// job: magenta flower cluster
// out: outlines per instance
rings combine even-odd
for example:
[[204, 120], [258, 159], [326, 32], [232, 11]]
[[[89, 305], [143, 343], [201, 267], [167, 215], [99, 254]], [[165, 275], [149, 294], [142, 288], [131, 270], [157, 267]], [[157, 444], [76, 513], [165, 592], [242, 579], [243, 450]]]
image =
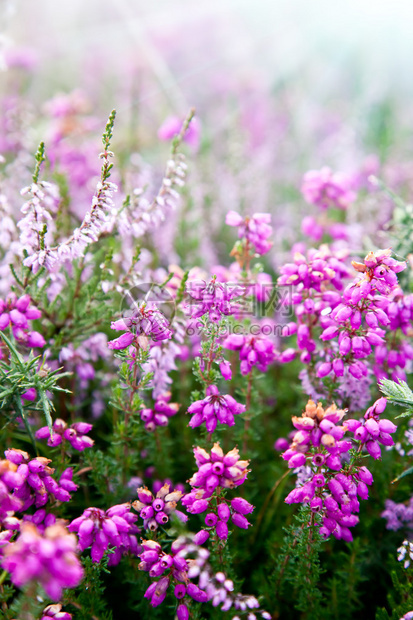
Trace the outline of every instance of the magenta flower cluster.
[[17, 466], [15, 483], [13, 495], [23, 502], [21, 511], [25, 511], [33, 504], [38, 508], [44, 506], [51, 497], [56, 501], [66, 502], [71, 500], [70, 492], [77, 490], [78, 486], [72, 481], [73, 473], [72, 468], [68, 468], [62, 472], [58, 483], [52, 476], [54, 469], [49, 467], [50, 459], [43, 457], [37, 457], [31, 460], [27, 453], [23, 451], [15, 449], [10, 449], [5, 452], [6, 458]]
[[126, 332], [114, 340], [108, 342], [108, 348], [118, 350], [127, 348], [132, 345], [142, 348], [146, 350], [149, 346], [149, 339], [156, 342], [171, 338], [172, 332], [169, 328], [169, 323], [165, 317], [153, 303], [149, 306], [146, 302], [142, 302], [134, 311], [132, 315], [115, 321], [110, 324], [113, 330]]
[[[205, 520], [205, 524], [209, 530], [214, 530], [220, 540], [225, 540], [228, 536], [228, 527], [227, 523], [230, 518], [235, 525], [246, 530], [250, 524], [245, 516], [253, 511], [254, 507], [242, 498], [234, 498], [229, 505], [221, 490], [235, 488], [243, 483], [247, 477], [249, 461], [243, 461], [239, 459], [239, 452], [236, 447], [225, 455], [219, 443], [215, 443], [210, 453], [199, 447], [194, 447], [194, 454], [198, 470], [189, 481], [194, 490], [185, 495], [182, 501], [188, 512], [195, 514], [200, 514], [208, 511]], [[207, 540], [210, 534], [208, 530], [201, 530], [197, 535], [197, 541], [200, 545]]]
[[91, 557], [94, 562], [100, 562], [107, 548], [114, 549], [114, 553], [110, 554], [108, 565], [114, 566], [120, 562], [122, 555], [129, 553], [136, 556], [138, 552], [138, 543], [135, 534], [140, 531], [135, 524], [138, 516], [130, 511], [130, 504], [126, 503], [113, 506], [106, 511], [92, 507], [85, 510], [81, 516], [73, 520], [68, 527], [69, 531], [77, 533], [79, 538], [79, 549], [82, 551], [91, 546]]
[[[363, 448], [375, 459], [380, 458], [381, 454], [380, 443], [387, 446], [394, 444], [391, 436], [397, 428], [390, 420], [379, 418], [386, 406], [386, 398], [380, 398], [367, 410], [363, 421], [350, 419], [339, 425], [346, 412], [333, 405], [324, 410], [321, 403], [308, 402], [301, 418], [293, 417], [293, 424], [297, 430], [288, 449], [282, 455], [290, 468], [300, 467], [306, 464], [310, 467], [310, 477], [301, 485], [292, 490], [285, 499], [286, 503], [308, 503], [312, 511], [321, 515], [322, 519], [320, 533], [325, 539], [332, 534], [337, 538], [352, 541], [352, 535], [349, 529], [358, 523], [359, 499], [368, 499], [368, 485], [372, 485], [373, 477], [367, 467], [352, 463], [348, 467], [349, 451], [356, 447], [358, 455]], [[352, 433], [354, 437], [345, 437], [346, 432]]]
[[46, 343], [42, 335], [38, 331], [31, 330], [29, 321], [38, 319], [42, 316], [40, 310], [31, 305], [31, 300], [28, 294], [18, 298], [14, 293], [10, 293], [5, 300], [0, 299], [0, 331], [4, 331], [7, 327], [11, 327], [14, 337], [19, 343], [31, 348], [39, 348], [44, 347]]
[[261, 255], [265, 254], [271, 249], [272, 243], [268, 238], [272, 235], [271, 218], [271, 214], [267, 213], [257, 213], [250, 217], [243, 218], [240, 214], [234, 211], [229, 211], [226, 216], [226, 224], [234, 227], [238, 227], [238, 237], [245, 240], [249, 247], [253, 249], [256, 254]]
[[[17, 472], [17, 465], [10, 460], [6, 459], [0, 460], [0, 521], [4, 529], [14, 529], [14, 527], [10, 527], [10, 525], [14, 526], [15, 522], [14, 512], [20, 510], [23, 505], [23, 501], [14, 494], [14, 490], [23, 484], [23, 479]], [[10, 523], [10, 518], [13, 521]], [[3, 542], [1, 537], [0, 541]]]
[[206, 397], [191, 404], [188, 409], [188, 413], [192, 415], [191, 419], [188, 425], [193, 428], [200, 427], [204, 422], [209, 433], [214, 432], [218, 422], [232, 427], [235, 423], [234, 416], [245, 412], [246, 406], [239, 403], [230, 395], [220, 395], [218, 388], [214, 385], [209, 385], [206, 390]]
[[301, 189], [303, 195], [306, 202], [313, 204], [324, 210], [332, 208], [346, 209], [356, 198], [356, 194], [353, 190], [353, 180], [349, 176], [339, 172], [333, 173], [331, 169], [327, 167], [323, 167], [320, 171], [312, 170], [307, 172], [304, 176]]
[[[174, 585], [174, 594], [178, 604], [176, 612], [178, 620], [189, 620], [189, 611], [184, 599], [188, 596], [199, 603], [208, 601], [208, 595], [190, 580], [199, 575], [209, 556], [209, 552], [183, 537], [179, 537], [171, 544], [171, 553], [167, 554], [163, 552], [160, 544], [155, 541], [147, 540], [142, 541], [143, 551], [140, 555], [141, 562], [139, 566], [140, 570], [148, 571], [151, 578], [162, 577], [157, 581], [153, 582], [146, 591], [144, 595], [150, 602], [153, 608], [159, 606], [164, 600], [170, 585]], [[196, 557], [188, 559], [189, 554]]]
[[413, 530], [413, 497], [411, 497], [407, 504], [403, 503], [397, 503], [389, 499], [385, 500], [385, 509], [381, 514], [382, 518], [386, 519], [386, 529], [396, 531], [404, 527], [409, 530]]
[[213, 276], [209, 282], [204, 281], [192, 280], [186, 284], [186, 291], [190, 299], [187, 305], [187, 309], [188, 315], [192, 318], [199, 318], [207, 314], [210, 321], [214, 323], [218, 323], [223, 315], [228, 316], [237, 311], [237, 304], [232, 302], [246, 292], [244, 288], [238, 285], [228, 285], [217, 280], [216, 276]]
[[[281, 269], [280, 286], [294, 285], [294, 290], [291, 299], [297, 318], [296, 329], [289, 327], [289, 333], [295, 333], [301, 361], [309, 366], [300, 373], [304, 389], [308, 395], [315, 399], [326, 396], [328, 392], [322, 380], [325, 376], [335, 383], [336, 398], [350, 405], [350, 409], [361, 409], [367, 404], [369, 396], [369, 386], [373, 372], [378, 380], [390, 374], [393, 379], [404, 378], [404, 369], [409, 360], [413, 358], [413, 349], [404, 339], [411, 313], [411, 299], [404, 296], [397, 285], [397, 274], [405, 268], [405, 263], [393, 259], [389, 249], [369, 253], [362, 262], [351, 262], [359, 275], [344, 289], [345, 281], [351, 276], [346, 263], [347, 251], [332, 252], [326, 245], [317, 250], [309, 250], [307, 258], [300, 254], [295, 254], [294, 263], [284, 265]], [[290, 355], [285, 360], [282, 352], [279, 361], [289, 361]]]
[[41, 534], [33, 523], [22, 523], [21, 532], [15, 543], [10, 543], [4, 548], [3, 557], [0, 561], [2, 567], [10, 573], [11, 580], [17, 587], [21, 587], [28, 583], [33, 582], [39, 583], [44, 589], [46, 593], [52, 600], [57, 601], [61, 598], [63, 588], [74, 588], [81, 582], [83, 575], [83, 569], [76, 554], [77, 538], [70, 534], [64, 526], [58, 523], [49, 527]]
[[169, 402], [171, 398], [171, 392], [166, 392], [158, 396], [154, 404], [153, 408], [145, 408], [140, 411], [140, 416], [145, 425], [145, 429], [149, 431], [154, 431], [157, 426], [166, 426], [170, 417], [174, 416], [178, 412], [179, 404]]
[[93, 446], [94, 442], [95, 441], [86, 435], [92, 430], [93, 426], [88, 423], [82, 422], [74, 423], [69, 428], [64, 420], [56, 418], [52, 426], [53, 434], [51, 435], [48, 426], [42, 427], [36, 431], [35, 436], [38, 439], [46, 439], [49, 446], [54, 447], [58, 446], [65, 440], [76, 450], [80, 452], [84, 451], [85, 449]]
[[265, 373], [269, 365], [277, 359], [277, 355], [274, 344], [270, 339], [264, 336], [260, 336], [235, 334], [231, 334], [223, 341], [223, 347], [230, 350], [238, 350], [240, 359], [240, 370], [242, 375], [248, 375], [251, 371], [255, 365], [259, 371]]
[[[334, 356], [333, 361], [326, 361], [318, 366], [318, 377], [327, 376], [332, 371], [338, 376], [342, 376], [344, 372], [344, 365], [348, 364], [349, 371], [357, 380], [368, 373], [368, 366], [362, 360], [370, 355], [374, 347], [383, 344], [385, 332], [380, 325], [384, 327], [390, 324], [390, 320], [387, 314], [388, 300], [382, 295], [388, 295], [393, 287], [397, 285], [397, 273], [405, 269], [405, 263], [397, 261], [390, 256], [390, 250], [383, 250], [375, 254], [371, 253], [367, 255], [363, 263], [352, 263], [363, 275], [345, 289], [342, 300], [324, 320], [323, 324], [324, 330], [319, 338], [325, 341], [338, 337], [338, 357]], [[326, 354], [331, 357], [331, 353]]]
[[175, 514], [182, 522], [187, 522], [187, 516], [177, 509], [177, 503], [182, 497], [182, 491], [178, 490], [170, 491], [170, 486], [167, 482], [158, 490], [155, 497], [151, 491], [145, 487], [141, 487], [137, 489], [138, 497], [132, 504], [133, 508], [138, 512], [143, 521], [144, 528], [154, 531], [161, 525], [165, 525], [169, 520], [171, 514]]

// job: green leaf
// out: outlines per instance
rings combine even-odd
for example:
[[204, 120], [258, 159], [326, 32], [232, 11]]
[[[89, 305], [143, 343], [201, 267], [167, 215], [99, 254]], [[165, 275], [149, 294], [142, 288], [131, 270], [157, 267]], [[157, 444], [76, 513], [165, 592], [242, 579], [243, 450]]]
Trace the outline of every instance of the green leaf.
[[37, 455], [37, 449], [35, 440], [31, 426], [28, 420], [21, 402], [20, 396], [18, 394], [14, 399], [15, 408], [23, 420], [26, 430], [30, 438], [35, 454]]
[[53, 438], [53, 420], [51, 416], [51, 404], [44, 390], [40, 389], [39, 392], [41, 402], [43, 410], [47, 423], [51, 438]]
[[404, 471], [392, 481], [392, 484], [399, 481], [400, 480], [406, 476], [407, 476], [413, 473], [413, 466]]

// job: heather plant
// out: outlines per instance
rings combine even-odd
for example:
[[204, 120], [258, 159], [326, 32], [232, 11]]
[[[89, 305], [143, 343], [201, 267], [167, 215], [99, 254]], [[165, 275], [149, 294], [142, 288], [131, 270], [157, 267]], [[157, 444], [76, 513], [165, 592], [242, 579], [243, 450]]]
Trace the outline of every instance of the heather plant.
[[[410, 209], [399, 199], [384, 245], [353, 246], [349, 212], [368, 188], [359, 178], [325, 167], [305, 173], [300, 189], [312, 212], [295, 230], [294, 248], [277, 247], [277, 214], [231, 203], [219, 216], [220, 239], [205, 231], [206, 242], [217, 245], [212, 261], [179, 227], [192, 208], [195, 192], [192, 161], [209, 153], [203, 142], [203, 127], [192, 109], [184, 119], [168, 118], [159, 129], [159, 139], [172, 141], [166, 167], [141, 168], [136, 176], [122, 144], [116, 144], [115, 111], [110, 114], [103, 136], [99, 179], [94, 178], [84, 160], [82, 169], [60, 134], [68, 124], [56, 125], [51, 143], [42, 142], [35, 155], [32, 178], [18, 198], [9, 191], [10, 162], [1, 163], [0, 300], [0, 403], [4, 459], [0, 460], [0, 617], [5, 619], [133, 618], [287, 618], [408, 618], [413, 606], [410, 584], [413, 518], [411, 480], [413, 394], [408, 384], [413, 360], [409, 236], [398, 229], [410, 226]], [[53, 102], [54, 118], [74, 119], [82, 108], [80, 99], [68, 97]], [[90, 204], [84, 204], [85, 185], [79, 172], [88, 177]], [[407, 411], [396, 418], [397, 404]]]

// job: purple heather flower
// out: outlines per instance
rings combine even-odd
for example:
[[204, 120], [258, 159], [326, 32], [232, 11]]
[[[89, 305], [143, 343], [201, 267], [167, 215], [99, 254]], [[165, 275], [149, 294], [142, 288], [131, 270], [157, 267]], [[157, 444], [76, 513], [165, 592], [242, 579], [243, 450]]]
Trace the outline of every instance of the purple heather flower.
[[123, 349], [128, 347], [133, 343], [145, 349], [149, 347], [148, 338], [156, 342], [171, 338], [172, 332], [169, 328], [169, 324], [165, 317], [157, 308], [153, 303], [149, 306], [146, 302], [142, 302], [134, 311], [132, 315], [118, 320], [112, 323], [111, 328], [117, 331], [124, 331], [126, 332], [116, 339], [108, 342], [109, 349]]
[[205, 280], [193, 280], [187, 283], [186, 290], [191, 299], [187, 306], [188, 314], [193, 318], [198, 318], [206, 314], [208, 314], [210, 320], [215, 323], [219, 322], [222, 315], [228, 316], [237, 311], [237, 305], [233, 303], [234, 298], [238, 298], [245, 293], [245, 289], [237, 284], [231, 286], [225, 283], [219, 282], [214, 275], [208, 284]]
[[41, 318], [41, 313], [38, 309], [31, 305], [31, 298], [26, 294], [19, 298], [13, 293], [10, 293], [5, 300], [0, 299], [0, 331], [4, 331], [10, 325], [14, 336], [19, 343], [32, 348], [40, 348], [45, 346], [46, 342], [41, 334], [35, 331], [30, 331], [29, 321]]
[[290, 443], [287, 439], [283, 438], [279, 438], [275, 441], [274, 445], [274, 449], [279, 452], [282, 452], [288, 449]]
[[75, 372], [80, 381], [81, 387], [87, 387], [89, 381], [93, 380], [95, 376], [95, 370], [91, 362], [96, 362], [101, 358], [106, 359], [110, 354], [108, 351], [106, 334], [101, 333], [97, 333], [85, 340], [76, 348], [70, 343], [66, 346], [62, 348], [59, 354], [59, 361], [65, 363], [65, 367], [70, 371]]
[[18, 463], [8, 459], [0, 460], [0, 521], [5, 529], [9, 529], [5, 523], [8, 517], [14, 514], [15, 511], [20, 511], [23, 505], [22, 499], [16, 497], [13, 492], [15, 488], [24, 484], [24, 478], [17, 473], [18, 467]]
[[17, 587], [22, 587], [27, 583], [33, 581], [40, 584], [51, 599], [57, 601], [61, 598], [63, 588], [74, 588], [79, 584], [83, 576], [83, 570], [76, 553], [77, 542], [76, 537], [68, 533], [67, 529], [61, 524], [55, 524], [45, 529], [44, 534], [40, 534], [35, 525], [31, 523], [22, 523], [21, 532], [15, 543], [10, 543], [4, 549], [4, 557], [0, 562], [3, 568], [9, 572], [11, 580]]
[[386, 528], [390, 530], [396, 531], [404, 527], [411, 529], [413, 526], [413, 498], [410, 499], [407, 504], [401, 503], [397, 503], [389, 499], [385, 500], [385, 510], [381, 513], [381, 517], [387, 520]]
[[44, 533], [45, 529], [50, 526], [56, 524], [56, 516], [51, 513], [46, 513], [45, 509], [42, 508], [37, 510], [31, 515], [24, 514], [23, 518], [23, 522], [30, 522], [35, 524], [40, 533]]
[[22, 501], [23, 505], [21, 510], [26, 511], [28, 507], [34, 504], [37, 509], [43, 507], [47, 502], [49, 498], [49, 494], [59, 501], [64, 502], [70, 501], [71, 497], [70, 492], [75, 491], [78, 487], [72, 480], [73, 471], [70, 467], [62, 473], [58, 483], [52, 476], [55, 470], [49, 467], [50, 459], [43, 457], [37, 457], [31, 460], [28, 454], [20, 450], [10, 449], [4, 453], [7, 459], [18, 466], [16, 472], [18, 476], [14, 484], [13, 498], [14, 497]]
[[148, 408], [142, 409], [140, 412], [141, 419], [145, 422], [145, 429], [149, 431], [154, 431], [157, 426], [166, 426], [168, 423], [168, 419], [173, 416], [178, 412], [179, 407], [179, 403], [170, 403], [171, 396], [171, 392], [166, 392], [158, 396], [152, 409]]
[[[194, 447], [194, 455], [199, 471], [193, 475], [189, 482], [191, 486], [196, 487], [203, 491], [202, 497], [207, 498], [211, 496], [215, 488], [219, 487], [224, 488], [233, 488], [242, 484], [245, 480], [249, 470], [247, 469], [249, 461], [239, 460], [239, 452], [237, 448], [233, 449], [225, 455], [218, 443], [215, 442], [210, 454], [203, 449], [198, 447]], [[184, 504], [188, 495], [184, 499]]]
[[331, 534], [340, 539], [351, 542], [352, 536], [350, 529], [358, 523], [359, 499], [367, 499], [369, 494], [368, 487], [374, 480], [369, 470], [354, 463], [346, 472], [342, 465], [342, 459], [355, 444], [344, 436], [345, 432], [353, 433], [354, 440], [362, 442], [369, 453], [376, 459], [380, 456], [380, 442], [386, 445], [392, 442], [390, 435], [396, 428], [389, 420], [379, 420], [379, 416], [384, 410], [387, 399], [380, 399], [366, 412], [366, 422], [350, 419], [341, 426], [336, 425], [346, 412], [337, 409], [334, 405], [324, 410], [320, 403], [308, 402], [305, 411], [300, 418], [293, 416], [293, 423], [297, 431], [294, 435], [292, 443], [283, 456], [289, 463], [289, 467], [297, 456], [312, 458], [312, 465], [309, 469], [311, 474], [302, 484], [291, 491], [285, 499], [286, 503], [309, 503], [311, 510], [321, 515], [322, 519], [320, 534], [327, 539]]
[[[174, 584], [174, 594], [177, 600], [181, 601], [180, 606], [185, 605], [184, 599], [187, 594], [196, 601], [204, 602], [208, 600], [208, 596], [205, 591], [194, 584], [190, 580], [198, 576], [203, 568], [209, 556], [209, 552], [195, 544], [192, 540], [184, 537], [180, 537], [172, 543], [170, 554], [163, 552], [161, 546], [158, 542], [150, 540], [142, 540], [141, 546], [143, 550], [139, 555], [140, 559], [139, 570], [147, 571], [152, 578], [162, 577], [159, 581], [152, 583], [146, 591], [144, 596], [150, 600], [152, 606], [155, 607], [162, 603], [170, 584]], [[189, 554], [195, 558], [188, 558]]]
[[[102, 233], [111, 231], [115, 223], [118, 210], [115, 206], [113, 199], [113, 193], [117, 191], [117, 186], [107, 179], [101, 178], [97, 184], [95, 193], [92, 199], [91, 209], [86, 213], [80, 226], [74, 230], [72, 236], [61, 244], [51, 248], [47, 243], [45, 249], [40, 249], [37, 234], [34, 239], [30, 238], [26, 244], [30, 243], [32, 250], [28, 257], [24, 259], [23, 264], [35, 273], [43, 266], [53, 273], [61, 263], [83, 257], [88, 246], [97, 241]], [[109, 159], [113, 154], [107, 149], [101, 154], [105, 161], [104, 167], [107, 171], [109, 164]], [[29, 199], [24, 208], [31, 209], [26, 219], [35, 211], [37, 205], [32, 206], [33, 201]], [[38, 190], [35, 183], [25, 191], [31, 193], [35, 198]], [[26, 234], [32, 229], [37, 230], [29, 220], [23, 229]], [[47, 212], [43, 209], [41, 217], [47, 219]], [[41, 229], [43, 229], [43, 222], [40, 221]], [[53, 221], [49, 213], [49, 218]]]
[[265, 336], [242, 335], [238, 334], [231, 334], [224, 340], [223, 345], [228, 350], [240, 350], [240, 366], [241, 374], [245, 376], [250, 373], [253, 367], [256, 366], [260, 372], [266, 372], [269, 365], [277, 359], [277, 356], [273, 342]]
[[231, 380], [232, 376], [231, 363], [226, 360], [222, 360], [219, 366], [222, 376], [226, 381]]
[[[351, 275], [343, 260], [347, 256], [347, 252], [334, 253], [326, 246], [322, 246], [318, 249], [310, 249], [307, 253], [307, 257], [299, 252], [294, 253], [294, 262], [283, 265], [280, 270], [281, 274], [278, 280], [279, 286], [286, 286], [293, 285], [297, 287], [297, 294], [293, 298], [293, 304], [301, 303], [303, 299], [302, 295], [303, 291], [312, 290], [319, 292], [324, 292], [327, 283], [331, 283], [337, 291], [343, 289], [342, 279]], [[335, 301], [337, 297], [332, 291], [328, 291], [327, 295], [323, 295], [323, 301], [336, 305]], [[311, 299], [306, 303], [311, 303]]]
[[169, 520], [170, 515], [173, 513], [183, 522], [187, 522], [187, 515], [176, 509], [177, 503], [182, 497], [182, 491], [178, 490], [170, 491], [170, 485], [166, 483], [158, 491], [155, 498], [151, 491], [146, 487], [141, 487], [137, 489], [138, 497], [132, 504], [133, 507], [144, 521], [143, 525], [145, 529], [156, 530], [161, 525], [165, 525]]
[[72, 620], [72, 616], [70, 613], [62, 611], [62, 604], [52, 604], [54, 605], [49, 605], [43, 610], [42, 614], [43, 614], [40, 620], [50, 620], [50, 618], [54, 618], [56, 620]]
[[56, 213], [60, 199], [58, 186], [47, 182], [32, 183], [32, 184], [21, 191], [21, 195], [29, 195], [28, 199], [24, 204], [21, 209], [23, 216], [17, 224], [20, 229], [20, 243], [22, 248], [28, 253], [28, 257], [24, 259], [25, 266], [32, 265], [36, 265], [33, 270], [36, 273], [40, 265], [35, 259], [41, 250], [41, 235], [45, 225], [47, 226], [47, 232], [43, 241], [47, 244], [52, 238], [51, 232], [55, 229], [52, 213]]
[[247, 244], [251, 245], [253, 250], [258, 254], [262, 255], [268, 252], [272, 246], [272, 242], [267, 240], [272, 235], [271, 218], [271, 214], [267, 213], [257, 213], [251, 216], [243, 217], [235, 211], [229, 211], [226, 216], [226, 224], [234, 227], [238, 227], [238, 238], [245, 239]]
[[209, 385], [206, 391], [207, 395], [205, 399], [193, 402], [188, 409], [188, 413], [193, 414], [188, 426], [195, 428], [205, 423], [207, 431], [211, 433], [215, 430], [218, 421], [222, 424], [226, 424], [231, 427], [235, 424], [234, 415], [238, 415], [245, 412], [245, 405], [236, 402], [234, 398], [230, 395], [220, 395], [218, 388], [214, 385]]
[[[199, 470], [189, 481], [194, 490], [183, 497], [182, 502], [190, 513], [197, 514], [209, 511], [205, 518], [205, 524], [207, 528], [215, 529], [217, 535], [220, 540], [226, 540], [228, 536], [228, 527], [227, 523], [230, 517], [235, 525], [245, 529], [249, 524], [244, 515], [253, 511], [254, 507], [242, 498], [236, 498], [231, 501], [231, 506], [229, 506], [226, 499], [222, 498], [218, 503], [210, 501], [215, 490], [221, 488], [232, 488], [242, 483], [246, 479], [248, 461], [239, 461], [239, 452], [236, 448], [225, 455], [219, 445], [215, 443], [210, 454], [199, 447], [194, 448], [194, 454]], [[197, 536], [199, 540], [207, 539], [204, 534], [205, 530], [201, 530]]]
[[108, 565], [115, 565], [119, 563], [121, 556], [127, 553], [138, 554], [138, 543], [135, 535], [139, 530], [134, 523], [138, 516], [131, 512], [129, 503], [112, 506], [106, 512], [100, 509], [91, 507], [85, 510], [81, 516], [72, 521], [68, 528], [70, 531], [78, 533], [79, 541], [79, 548], [83, 550], [91, 546], [91, 557], [93, 562], [100, 562], [106, 550], [110, 547], [115, 549], [114, 553], [110, 555]]
[[310, 216], [306, 216], [302, 221], [301, 226], [301, 230], [304, 235], [317, 242], [321, 241], [323, 234], [323, 227], [316, 221], [314, 217]]
[[305, 173], [301, 189], [304, 198], [308, 203], [316, 205], [322, 209], [336, 208], [345, 209], [356, 199], [356, 195], [352, 188], [353, 186], [353, 180], [348, 176], [342, 173], [333, 173], [330, 168], [325, 167], [318, 171], [313, 170]]
[[80, 452], [84, 451], [85, 449], [93, 446], [94, 440], [86, 435], [92, 430], [92, 425], [84, 422], [73, 423], [69, 428], [66, 423], [58, 417], [54, 422], [52, 427], [53, 431], [53, 435], [51, 436], [48, 426], [42, 427], [36, 431], [35, 436], [38, 439], [48, 439], [47, 443], [50, 446], [55, 447], [61, 444], [63, 440], [67, 440], [74, 449]]
[[189, 612], [188, 608], [185, 604], [181, 604], [179, 605], [178, 605], [176, 614], [178, 620], [188, 620], [189, 616]]

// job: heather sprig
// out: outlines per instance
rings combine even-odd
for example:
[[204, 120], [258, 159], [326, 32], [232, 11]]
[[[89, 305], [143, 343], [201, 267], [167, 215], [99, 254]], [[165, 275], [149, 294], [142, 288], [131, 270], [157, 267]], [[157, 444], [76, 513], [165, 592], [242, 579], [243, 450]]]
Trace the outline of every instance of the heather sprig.
[[67, 240], [54, 247], [48, 247], [44, 246], [31, 253], [23, 262], [25, 266], [31, 268], [35, 274], [42, 265], [50, 271], [55, 271], [61, 263], [78, 259], [83, 257], [89, 245], [98, 241], [100, 235], [112, 229], [114, 222], [114, 216], [117, 211], [112, 199], [113, 193], [117, 191], [117, 185], [109, 181], [113, 165], [110, 161], [114, 154], [109, 150], [113, 132], [113, 127], [116, 113], [114, 109], [109, 117], [102, 139], [104, 150], [100, 155], [103, 160], [100, 180], [97, 185], [90, 210], [86, 214], [79, 228], [75, 229], [71, 237]]
[[211, 531], [215, 542], [226, 541], [229, 533], [228, 522], [230, 518], [233, 524], [243, 529], [247, 529], [250, 524], [246, 516], [254, 510], [254, 506], [242, 498], [233, 498], [230, 502], [226, 497], [226, 490], [235, 488], [242, 484], [247, 478], [249, 461], [240, 459], [237, 447], [225, 454], [219, 444], [215, 443], [210, 453], [199, 447], [194, 447], [194, 454], [198, 470], [188, 481], [192, 487], [192, 491], [184, 496], [182, 503], [190, 514], [199, 514], [207, 512], [204, 522], [207, 528], [198, 532], [197, 537], [204, 542], [209, 538]]
[[139, 238], [148, 232], [152, 232], [164, 222], [169, 212], [176, 208], [183, 188], [184, 188], [187, 171], [187, 166], [184, 155], [179, 150], [196, 111], [191, 109], [179, 130], [173, 137], [170, 158], [167, 163], [161, 185], [155, 197], [149, 200], [145, 197], [143, 188], [139, 187], [134, 189], [120, 210], [117, 225], [121, 235], [130, 235], [134, 238]]
[[391, 447], [394, 443], [391, 435], [398, 429], [391, 421], [380, 417], [386, 407], [386, 398], [380, 398], [366, 411], [363, 422], [355, 419], [343, 420], [346, 412], [333, 405], [324, 410], [321, 403], [308, 402], [301, 417], [293, 417], [293, 424], [297, 430], [288, 449], [282, 455], [292, 469], [306, 465], [310, 468], [305, 482], [291, 491], [285, 499], [287, 503], [308, 503], [312, 512], [322, 516], [319, 532], [323, 538], [328, 538], [331, 534], [340, 539], [351, 541], [353, 537], [350, 528], [358, 524], [359, 499], [367, 499], [369, 495], [368, 487], [373, 481], [373, 476], [370, 471], [363, 463], [362, 451], [364, 448], [373, 459], [379, 459], [381, 455], [380, 444]]

